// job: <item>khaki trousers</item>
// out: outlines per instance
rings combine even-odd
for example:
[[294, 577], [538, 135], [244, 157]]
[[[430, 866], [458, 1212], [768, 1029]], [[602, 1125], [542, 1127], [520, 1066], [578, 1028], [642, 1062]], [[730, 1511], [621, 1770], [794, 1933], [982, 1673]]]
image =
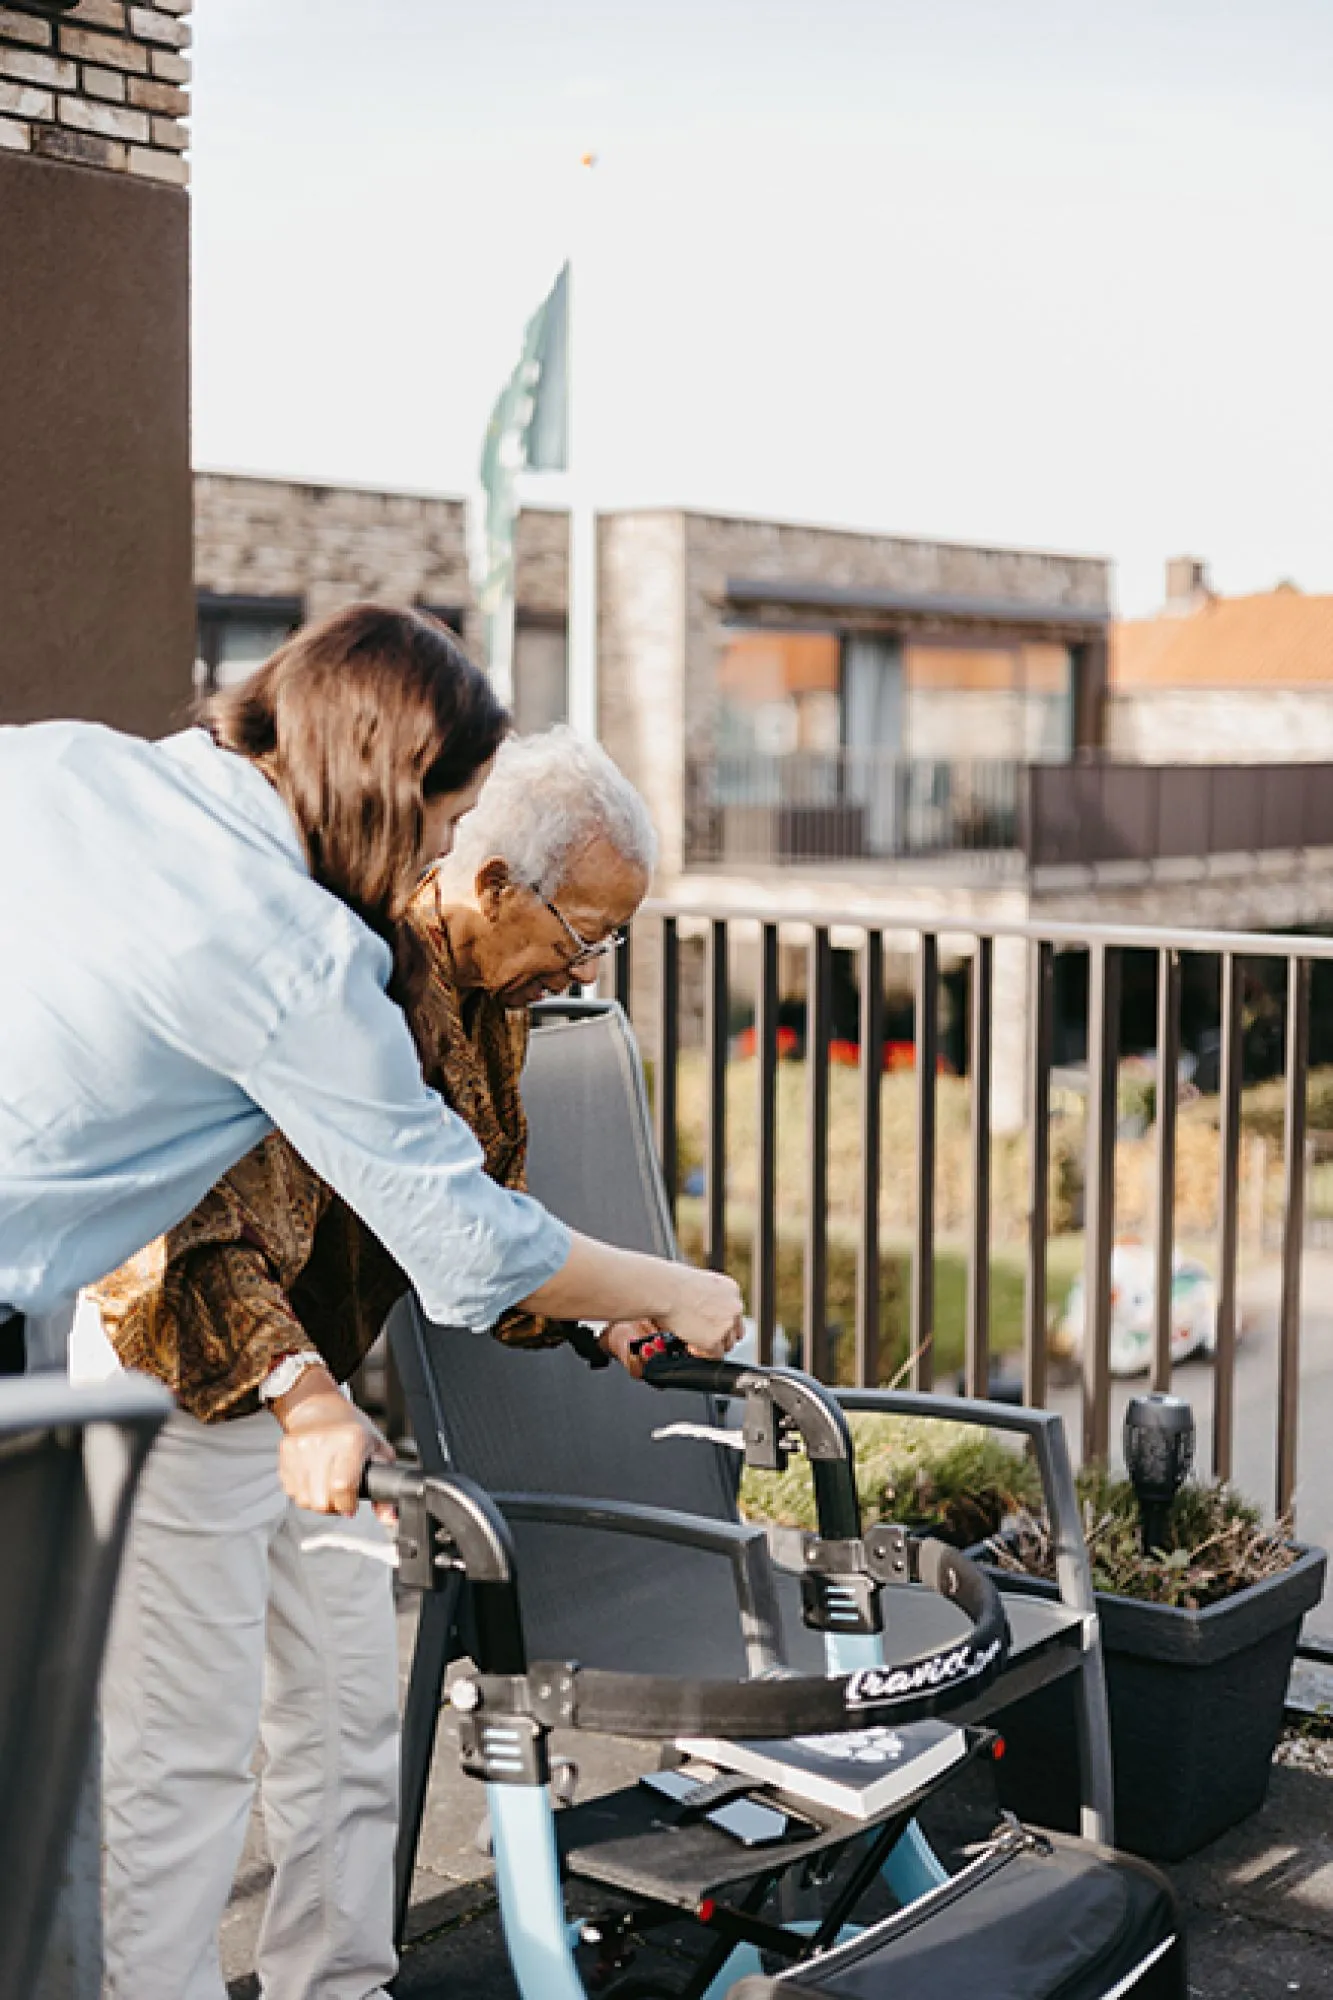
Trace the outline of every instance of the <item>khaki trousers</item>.
[[103, 1687], [106, 2000], [226, 2000], [217, 1939], [250, 1817], [255, 1746], [265, 1751], [259, 1795], [273, 1874], [256, 1960], [264, 2000], [377, 2000], [394, 1970], [392, 1872], [398, 1793], [397, 1658], [391, 1570], [370, 1554], [302, 1546], [332, 1528], [371, 1549], [387, 1539], [369, 1509], [338, 1523], [295, 1509], [277, 1481], [278, 1426], [269, 1413], [206, 1427], [179, 1411], [169, 1420], [146, 1469], [116, 1604]]

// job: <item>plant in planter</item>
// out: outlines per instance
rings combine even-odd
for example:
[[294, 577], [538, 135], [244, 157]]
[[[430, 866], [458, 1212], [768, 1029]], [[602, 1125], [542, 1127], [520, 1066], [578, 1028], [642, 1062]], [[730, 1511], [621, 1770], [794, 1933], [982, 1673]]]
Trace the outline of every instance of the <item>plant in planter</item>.
[[[1264, 1529], [1257, 1510], [1225, 1485], [1182, 1484], [1192, 1454], [1193, 1428], [1187, 1405], [1172, 1397], [1134, 1398], [1126, 1417], [1126, 1455], [1134, 1479], [1113, 1479], [1094, 1469], [1080, 1477], [1080, 1495], [1105, 1657], [1115, 1779], [1117, 1844], [1166, 1862], [1183, 1858], [1262, 1805], [1282, 1723], [1285, 1694], [1302, 1618], [1322, 1596], [1326, 1555], [1291, 1542], [1286, 1522]], [[1073, 1825], [1077, 1792], [1077, 1754], [1072, 1706], [1065, 1691], [1052, 1686], [1017, 1704], [1001, 1719], [1009, 1751], [1001, 1775], [1002, 1796], [1020, 1815], [1052, 1826]], [[1045, 1522], [1024, 1512], [984, 1550], [1011, 1588], [1054, 1591], [1054, 1554]]]
[[[1039, 1505], [1040, 1482], [1035, 1465], [1019, 1448], [973, 1426], [946, 1422], [923, 1423], [910, 1417], [853, 1414], [849, 1420], [856, 1448], [857, 1483], [865, 1526], [885, 1519], [938, 1535], [960, 1548], [983, 1542], [1014, 1518]], [[746, 1471], [741, 1488], [742, 1510], [747, 1518], [812, 1529], [817, 1524], [807, 1462], [794, 1457], [783, 1474]]]
[[[1283, 1522], [1265, 1530], [1256, 1509], [1226, 1487], [1190, 1481], [1166, 1498], [1149, 1483], [1148, 1504], [1165, 1510], [1143, 1546], [1143, 1507], [1131, 1481], [1091, 1468], [1079, 1474], [1078, 1485], [1104, 1647], [1114, 1760], [1118, 1845], [1156, 1860], [1176, 1860], [1204, 1845], [1263, 1803], [1301, 1619], [1322, 1597], [1325, 1553], [1292, 1543]], [[852, 1417], [865, 1520], [892, 1519], [950, 1538], [993, 1565], [1005, 1590], [1054, 1595], [1054, 1558], [1034, 1467], [1010, 1446], [971, 1427], [896, 1417]], [[1073, 1699], [1068, 1681], [1043, 1689], [996, 1717], [1008, 1747], [997, 1773], [1004, 1803], [1033, 1823], [1074, 1828], [1079, 1788]], [[747, 1516], [809, 1526], [814, 1523], [807, 1468], [795, 1462], [783, 1476], [747, 1473], [741, 1494]]]

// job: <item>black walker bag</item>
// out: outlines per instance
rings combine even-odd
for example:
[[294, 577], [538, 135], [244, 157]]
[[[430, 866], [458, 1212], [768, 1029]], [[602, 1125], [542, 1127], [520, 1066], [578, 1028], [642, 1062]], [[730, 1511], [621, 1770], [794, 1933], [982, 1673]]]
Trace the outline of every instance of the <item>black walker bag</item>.
[[1186, 2000], [1185, 1953], [1171, 1888], [1157, 1871], [1139, 1860], [1065, 1836], [1028, 1831], [1014, 1825], [1003, 1830], [984, 1852], [948, 1882], [844, 1945], [771, 1978], [750, 1976], [733, 1988], [729, 2000], [1167, 2000]]

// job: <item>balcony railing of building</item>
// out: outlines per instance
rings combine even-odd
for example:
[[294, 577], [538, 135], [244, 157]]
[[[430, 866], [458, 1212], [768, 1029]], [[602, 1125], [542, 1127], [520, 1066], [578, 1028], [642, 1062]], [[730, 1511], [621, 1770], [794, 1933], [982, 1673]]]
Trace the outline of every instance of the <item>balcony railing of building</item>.
[[[1023, 1268], [1021, 1391], [1025, 1402], [1045, 1407], [1052, 1390], [1049, 1336], [1053, 1134], [1068, 1150], [1068, 1103], [1052, 1104], [1056, 959], [1072, 952], [1086, 959], [1086, 1067], [1080, 1067], [1082, 1272], [1087, 1308], [1071, 1414], [1080, 1414], [1083, 1458], [1104, 1461], [1112, 1449], [1112, 1253], [1117, 1231], [1117, 1144], [1123, 1144], [1121, 990], [1128, 954], [1152, 954], [1156, 977], [1156, 1044], [1150, 1065], [1155, 1101], [1147, 1136], [1146, 1227], [1153, 1260], [1151, 1386], [1173, 1387], [1172, 1305], [1182, 1073], [1181, 981], [1213, 983], [1217, 1060], [1209, 1083], [1210, 1261], [1216, 1302], [1210, 1421], [1199, 1454], [1222, 1479], [1235, 1476], [1238, 1419], [1266, 1426], [1261, 1452], [1276, 1513], [1291, 1511], [1298, 1484], [1311, 993], [1315, 965], [1333, 960], [1333, 939], [1062, 924], [920, 926], [920, 920], [814, 911], [794, 915], [650, 904], [637, 920], [616, 968], [616, 992], [637, 1020], [652, 1078], [657, 1138], [673, 1204], [683, 1179], [682, 1082], [688, 1083], [692, 1172], [703, 1257], [716, 1268], [736, 1259], [736, 1221], [746, 1238], [744, 1264], [762, 1359], [774, 1355], [781, 1253], [790, 1302], [794, 1176], [801, 1279], [799, 1325], [785, 1317], [798, 1364], [824, 1378], [875, 1386], [901, 1368], [913, 1387], [930, 1389], [936, 1374], [941, 1143], [948, 1140], [955, 1239], [966, 1269], [961, 1385], [971, 1396], [991, 1393], [994, 1261], [992, 1100], [1000, 1061], [1025, 1070], [1021, 1185], [1006, 1190]], [[1237, 1403], [1238, 1265], [1248, 1199], [1241, 1119], [1247, 979], [1260, 959], [1279, 968], [1285, 994], [1278, 1245], [1269, 1258], [1275, 1309], [1260, 1402]], [[911, 1264], [904, 1363], [885, 1352], [881, 1270], [902, 1239], [884, 1226], [882, 1176], [908, 1152], [914, 1195], [899, 1217]], [[961, 972], [966, 1020], [966, 1140], [960, 1127], [959, 1092], [940, 1075], [942, 998], [947, 973], [956, 997]], [[855, 1257], [855, 1320], [833, 1348], [829, 1309], [831, 1229]], [[859, 1011], [854, 1038], [834, 1037], [834, 953], [852, 953]], [[885, 976], [892, 960], [896, 992], [910, 978], [911, 1044], [889, 1043]], [[911, 1122], [887, 1141], [885, 1100], [890, 1093]], [[838, 1189], [830, 1185], [831, 1108], [836, 1097]], [[780, 1058], [794, 1043], [805, 1075], [780, 1077]], [[885, 1089], [886, 1053], [907, 1071]], [[800, 1125], [795, 1167], [784, 1141]], [[837, 1062], [854, 1070], [830, 1092]], [[788, 1106], [780, 1152], [779, 1094]]]
[[685, 842], [687, 865], [812, 863], [843, 860], [882, 860], [967, 854], [982, 857], [1005, 855], [1021, 845], [1021, 766], [998, 760], [953, 761], [902, 758], [878, 752], [847, 749], [828, 752], [796, 752], [778, 757], [745, 752], [692, 763], [687, 768]]
[[775, 756], [740, 754], [693, 760], [686, 772], [685, 853], [687, 866], [757, 866], [966, 857], [975, 865], [998, 867], [1019, 858], [1029, 871], [1165, 862], [1333, 846], [1333, 767], [1327, 764], [1152, 766], [1107, 763], [1023, 764], [1006, 760], [907, 759], [873, 751], [842, 749]]
[[1304, 850], [1333, 845], [1333, 767], [1327, 764], [1127, 765], [1101, 762], [1066, 766], [1029, 766], [1024, 775], [1024, 847], [1032, 868], [1206, 858], [1222, 855]]

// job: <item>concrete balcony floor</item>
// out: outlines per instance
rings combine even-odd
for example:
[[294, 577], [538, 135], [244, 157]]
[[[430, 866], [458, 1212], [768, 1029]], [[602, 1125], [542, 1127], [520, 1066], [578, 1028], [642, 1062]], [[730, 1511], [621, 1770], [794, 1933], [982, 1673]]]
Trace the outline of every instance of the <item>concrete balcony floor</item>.
[[[1190, 1940], [1190, 2000], [1277, 2000], [1288, 1995], [1333, 1996], [1333, 1744], [1294, 1729], [1283, 1742], [1264, 1810], [1192, 1859], [1168, 1870], [1181, 1901]], [[483, 1809], [482, 1789], [460, 1773], [450, 1712], [444, 1711], [414, 1891], [409, 1941], [395, 1990], [401, 2000], [516, 2000], [496, 1912], [490, 1867], [473, 1840]], [[261, 1834], [254, 1826], [223, 1932], [223, 1962], [232, 2000], [254, 2000], [253, 1948], [267, 1876]], [[655, 1758], [654, 1748], [583, 1736], [557, 1745], [580, 1764], [580, 1796], [592, 1795], [625, 1783]], [[996, 1816], [986, 1768], [975, 1766], [930, 1827], [942, 1847], [984, 1837]], [[636, 1959], [635, 1974], [680, 1983], [692, 1941], [687, 1927]], [[403, 1667], [409, 1657], [415, 1608], [406, 1602], [399, 1617]], [[571, 1898], [571, 1912], [594, 1908]]]

